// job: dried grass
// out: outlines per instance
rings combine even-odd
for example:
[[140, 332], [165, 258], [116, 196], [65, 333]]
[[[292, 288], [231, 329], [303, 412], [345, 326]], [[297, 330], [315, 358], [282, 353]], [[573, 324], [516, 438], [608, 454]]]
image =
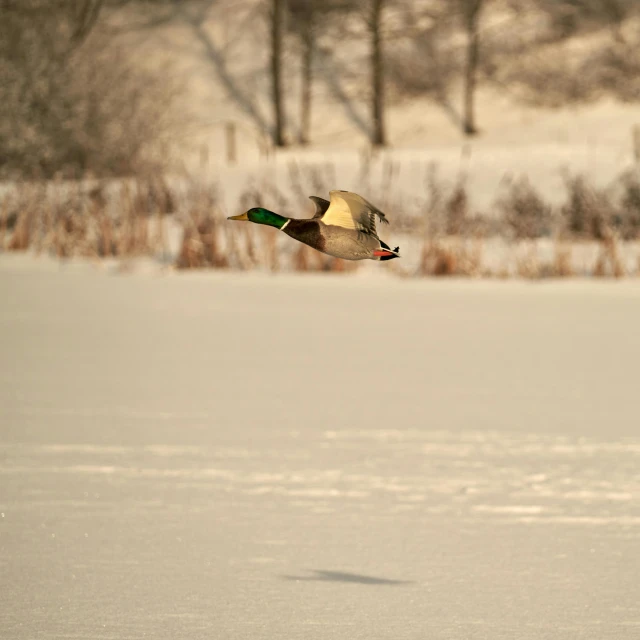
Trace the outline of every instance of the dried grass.
[[520, 277], [528, 279], [537, 279], [541, 277], [543, 271], [538, 254], [538, 248], [535, 242], [525, 242], [517, 247], [515, 263], [516, 267], [516, 274]]
[[615, 233], [609, 232], [602, 242], [599, 254], [592, 273], [596, 277], [610, 277], [619, 278], [624, 277], [626, 273], [620, 253], [619, 240]]
[[20, 183], [11, 194], [6, 196], [2, 206], [2, 246], [11, 251], [23, 251], [31, 248], [38, 252], [46, 252], [61, 258], [68, 258], [77, 256], [101, 258], [112, 257], [133, 257], [147, 255], [158, 255], [167, 251], [166, 232], [164, 228], [164, 213], [159, 209], [154, 213], [148, 199], [140, 199], [143, 194], [149, 195], [150, 183], [137, 181], [123, 183], [117, 196], [109, 202], [104, 193], [106, 186], [102, 183], [55, 183], [47, 185], [40, 183]]
[[482, 251], [482, 242], [479, 238], [470, 245], [460, 238], [448, 238], [446, 239], [435, 239], [427, 240], [423, 246], [417, 275], [426, 276], [477, 276], [481, 275]]
[[640, 238], [640, 176], [638, 170], [624, 173], [620, 181], [622, 192], [616, 218], [616, 224], [623, 239], [628, 240]]
[[575, 275], [572, 259], [573, 252], [570, 244], [556, 240], [554, 251], [554, 260], [550, 275], [554, 277], [569, 277]]
[[[537, 278], [574, 276], [576, 272], [603, 277], [623, 277], [640, 271], [623, 259], [628, 241], [637, 239], [640, 226], [640, 184], [636, 173], [625, 174], [610, 190], [596, 190], [582, 177], [566, 178], [567, 198], [563, 206], [554, 209], [524, 180], [513, 180], [499, 198], [499, 220], [482, 217], [472, 210], [464, 180], [448, 183], [439, 179], [434, 165], [426, 171], [424, 200], [414, 198], [405, 209], [390, 195], [398, 168], [393, 162], [378, 164], [381, 175], [371, 173], [371, 161], [364, 159], [360, 176], [386, 193], [384, 204], [372, 194], [371, 199], [393, 215], [394, 235], [409, 260], [386, 263], [384, 268], [398, 275]], [[18, 183], [5, 189], [0, 197], [0, 250], [42, 252], [62, 258], [80, 257], [127, 260], [144, 255], [183, 269], [212, 268], [261, 269], [273, 272], [282, 271], [350, 273], [360, 267], [360, 263], [335, 259], [295, 242], [269, 228], [248, 224], [227, 223], [223, 218], [220, 194], [216, 188], [192, 182], [170, 182], [154, 176], [110, 183], [101, 181]], [[337, 185], [334, 164], [306, 165], [294, 162], [289, 164], [289, 184], [278, 185], [271, 179], [252, 180], [240, 195], [233, 211], [264, 205], [292, 218], [310, 216], [314, 206], [307, 200], [308, 194], [324, 194]], [[599, 243], [596, 259], [576, 270], [577, 244], [595, 237]], [[407, 249], [406, 236], [424, 235], [416, 265]], [[501, 237], [507, 242], [497, 241], [498, 253], [486, 251], [487, 241]], [[556, 237], [551, 246], [538, 238], [552, 234]], [[169, 250], [175, 236], [174, 253]]]
[[[177, 258], [175, 264], [178, 269], [215, 268], [225, 268], [229, 266], [228, 254], [223, 250], [220, 225], [219, 221], [221, 216], [217, 213], [217, 205], [218, 195], [215, 189], [195, 188], [191, 190], [187, 208], [180, 214], [182, 229], [182, 238]], [[171, 196], [164, 202], [174, 202], [175, 198]], [[164, 193], [165, 199], [170, 194]]]

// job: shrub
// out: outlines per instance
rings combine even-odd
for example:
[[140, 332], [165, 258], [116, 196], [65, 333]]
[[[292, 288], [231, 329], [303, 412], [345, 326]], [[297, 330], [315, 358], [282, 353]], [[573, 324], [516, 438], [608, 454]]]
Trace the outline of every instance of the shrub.
[[566, 203], [561, 209], [561, 214], [567, 231], [576, 236], [594, 238], [600, 240], [605, 239], [607, 232], [611, 227], [615, 211], [615, 208], [609, 196], [605, 191], [589, 186], [583, 176], [565, 176], [565, 184], [568, 198]]
[[551, 207], [546, 203], [524, 176], [510, 183], [507, 193], [498, 199], [496, 205], [503, 221], [516, 239], [529, 239], [551, 234], [552, 216]]
[[58, 175], [82, 178], [89, 172], [97, 176], [133, 174], [166, 166], [167, 153], [162, 151], [173, 141], [173, 132], [177, 123], [173, 103], [181, 88], [164, 67], [162, 77], [142, 68], [122, 43], [96, 29], [79, 44], [74, 39], [73, 13], [69, 11], [69, 3], [59, 3], [49, 6], [39, 0], [26, 0], [24, 4], [7, 10], [0, 21], [0, 84], [3, 88], [3, 98], [0, 104], [0, 176], [7, 177], [49, 178]]

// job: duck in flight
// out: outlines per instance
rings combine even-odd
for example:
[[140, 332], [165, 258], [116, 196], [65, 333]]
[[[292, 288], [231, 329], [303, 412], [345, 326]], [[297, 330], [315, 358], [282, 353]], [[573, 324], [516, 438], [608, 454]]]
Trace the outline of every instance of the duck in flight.
[[316, 207], [315, 215], [309, 219], [299, 219], [287, 218], [262, 207], [255, 207], [242, 214], [229, 217], [230, 220], [241, 220], [276, 227], [289, 236], [323, 253], [339, 258], [350, 260], [359, 260], [368, 259], [384, 261], [400, 257], [398, 246], [393, 250], [378, 237], [376, 229], [376, 216], [383, 224], [388, 224], [385, 214], [359, 195], [348, 191], [334, 190], [330, 192], [330, 201], [316, 196], [310, 196]]

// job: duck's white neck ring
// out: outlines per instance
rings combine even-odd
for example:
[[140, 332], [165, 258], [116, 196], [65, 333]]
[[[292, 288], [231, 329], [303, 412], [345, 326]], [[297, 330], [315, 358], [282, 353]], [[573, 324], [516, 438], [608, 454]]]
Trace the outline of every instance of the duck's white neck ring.
[[288, 219], [280, 229], [281, 231], [285, 231], [284, 230], [290, 222], [290, 219]]

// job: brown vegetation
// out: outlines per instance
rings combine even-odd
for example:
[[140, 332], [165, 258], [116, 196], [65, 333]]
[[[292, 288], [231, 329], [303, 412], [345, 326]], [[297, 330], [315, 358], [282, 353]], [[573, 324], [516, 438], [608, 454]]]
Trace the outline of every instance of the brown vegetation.
[[526, 178], [522, 177], [511, 183], [506, 191], [496, 202], [496, 207], [510, 233], [518, 240], [536, 238], [547, 236], [551, 233], [552, 219], [552, 208], [530, 184]]
[[[311, 271], [352, 272], [360, 263], [340, 261], [288, 240], [283, 235], [258, 225], [225, 223], [219, 190], [196, 184], [150, 177], [116, 181], [88, 179], [83, 181], [23, 182], [4, 186], [0, 200], [0, 250], [44, 252], [58, 257], [127, 258], [146, 255], [181, 269], [218, 268]], [[408, 261], [395, 261], [386, 266], [399, 275], [485, 277], [515, 276], [533, 278], [587, 275], [618, 277], [636, 274], [635, 260], [625, 247], [640, 241], [640, 189], [636, 174], [624, 174], [609, 190], [595, 189], [581, 176], [567, 177], [565, 203], [553, 207], [524, 179], [511, 180], [498, 196], [491, 218], [473, 211], [463, 179], [449, 185], [438, 178], [435, 167], [428, 168], [423, 203], [410, 208], [423, 211], [423, 218], [402, 215], [402, 206], [387, 199], [381, 206], [394, 214], [394, 237]], [[313, 208], [306, 195], [326, 192], [335, 180], [335, 167], [329, 164], [308, 166], [293, 162], [289, 166], [289, 183], [285, 186], [267, 180], [251, 182], [232, 209], [237, 212], [261, 204], [292, 217], [310, 216]], [[378, 187], [387, 194], [392, 191], [394, 165], [385, 165]], [[496, 241], [511, 248], [498, 263], [487, 246]], [[362, 170], [363, 182], [373, 182], [368, 163]], [[577, 251], [579, 245], [597, 246], [597, 250]], [[577, 255], [583, 255], [582, 265], [577, 265]]]
[[[20, 183], [3, 197], [1, 226], [4, 230], [4, 248], [11, 251], [34, 249], [37, 253], [44, 252], [63, 258], [80, 256], [93, 258], [149, 256], [160, 258], [167, 255], [168, 249], [165, 225], [167, 200], [157, 200], [158, 183], [135, 180], [110, 186], [105, 183], [92, 182]], [[166, 195], [166, 185], [160, 188]], [[165, 207], [161, 209], [156, 205], [164, 203]]]

